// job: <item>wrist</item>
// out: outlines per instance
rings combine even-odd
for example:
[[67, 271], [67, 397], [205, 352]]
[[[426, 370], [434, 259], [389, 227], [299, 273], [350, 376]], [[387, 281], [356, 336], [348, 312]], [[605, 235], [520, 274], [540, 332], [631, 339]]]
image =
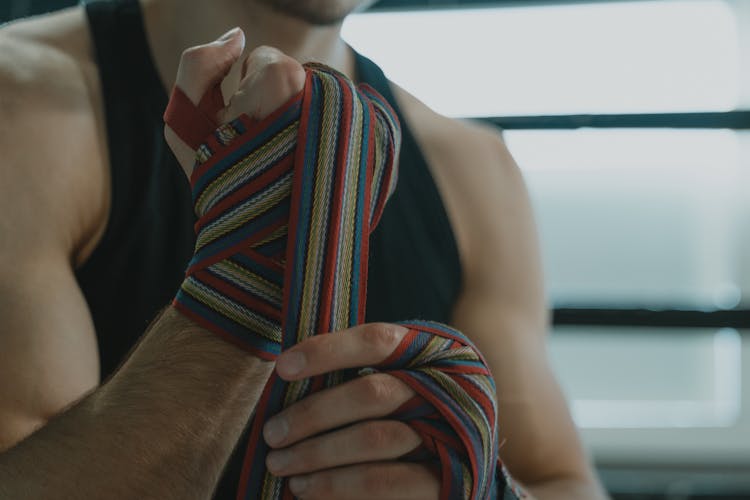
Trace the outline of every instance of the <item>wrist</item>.
[[201, 373], [217, 375], [223, 378], [228, 377], [239, 381], [262, 378], [265, 382], [273, 369], [274, 363], [258, 357], [239, 346], [216, 335], [176, 309], [173, 304], [164, 309], [155, 322], [153, 329], [163, 350], [169, 354], [168, 362], [175, 368], [187, 369], [193, 377]]
[[236, 397], [242, 399], [260, 392], [273, 371], [274, 363], [263, 360], [227, 342], [201, 327], [170, 306], [162, 311], [152, 323], [147, 332], [117, 372], [107, 384], [115, 391], [126, 385], [130, 387], [137, 385], [148, 388], [143, 395], [155, 395], [162, 394], [172, 399], [181, 393], [188, 400], [193, 399], [211, 404], [219, 403]]

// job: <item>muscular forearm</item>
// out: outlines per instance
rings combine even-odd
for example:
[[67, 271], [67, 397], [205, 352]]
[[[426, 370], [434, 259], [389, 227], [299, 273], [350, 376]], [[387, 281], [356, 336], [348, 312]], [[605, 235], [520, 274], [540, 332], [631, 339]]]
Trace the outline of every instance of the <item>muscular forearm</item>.
[[196, 326], [170, 308], [155, 322], [125, 363], [109, 381], [15, 447], [0, 455], [0, 498], [180, 498], [207, 498], [214, 487], [222, 468], [255, 406], [273, 365], [245, 353]]

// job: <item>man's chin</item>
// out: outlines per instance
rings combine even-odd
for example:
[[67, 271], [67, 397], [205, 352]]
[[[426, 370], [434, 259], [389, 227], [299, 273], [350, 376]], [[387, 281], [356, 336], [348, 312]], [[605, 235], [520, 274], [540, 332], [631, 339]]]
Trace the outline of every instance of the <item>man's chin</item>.
[[353, 11], [362, 9], [374, 3], [374, 0], [259, 0], [263, 3], [269, 6], [279, 12], [303, 21], [312, 25], [321, 26], [330, 26], [339, 24]]

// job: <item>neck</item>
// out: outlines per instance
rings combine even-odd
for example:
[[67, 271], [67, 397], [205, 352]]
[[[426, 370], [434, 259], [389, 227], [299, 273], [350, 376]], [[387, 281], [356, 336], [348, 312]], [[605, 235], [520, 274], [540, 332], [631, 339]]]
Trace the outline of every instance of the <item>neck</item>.
[[140, 0], [144, 15], [145, 28], [157, 68], [166, 87], [170, 89], [173, 84], [182, 51], [189, 47], [203, 44], [214, 40], [230, 29], [237, 26], [243, 29], [246, 35], [248, 52], [261, 45], [268, 45], [279, 49], [302, 63], [310, 61], [322, 62], [354, 78], [354, 60], [352, 52], [340, 36], [341, 25], [316, 26], [278, 12], [255, 0]]

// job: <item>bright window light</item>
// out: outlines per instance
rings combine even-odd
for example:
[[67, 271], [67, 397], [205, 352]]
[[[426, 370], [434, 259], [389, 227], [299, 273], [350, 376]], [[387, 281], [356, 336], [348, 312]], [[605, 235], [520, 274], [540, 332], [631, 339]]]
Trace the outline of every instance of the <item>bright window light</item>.
[[575, 131], [506, 131], [507, 144], [525, 174], [536, 212], [550, 301], [556, 307], [642, 307], [656, 309], [731, 309], [750, 298], [750, 283], [743, 283], [740, 270], [745, 258], [740, 251], [746, 222], [742, 217], [746, 199], [747, 169], [742, 167], [740, 134], [726, 130], [599, 130], [584, 129]]
[[732, 329], [700, 329], [681, 336], [667, 329], [650, 328], [597, 328], [565, 327], [556, 330], [568, 330], [565, 335], [553, 335], [550, 340], [551, 358], [570, 401], [573, 415], [578, 425], [585, 429], [732, 427], [740, 416], [742, 396], [742, 340], [738, 332]]
[[391, 79], [441, 113], [451, 116], [488, 116], [595, 113], [675, 112], [734, 109], [739, 100], [740, 60], [736, 18], [730, 7], [720, 0], [700, 1], [664, 1], [448, 10], [361, 14], [350, 17], [344, 25], [344, 37], [354, 48], [378, 62]]

